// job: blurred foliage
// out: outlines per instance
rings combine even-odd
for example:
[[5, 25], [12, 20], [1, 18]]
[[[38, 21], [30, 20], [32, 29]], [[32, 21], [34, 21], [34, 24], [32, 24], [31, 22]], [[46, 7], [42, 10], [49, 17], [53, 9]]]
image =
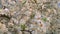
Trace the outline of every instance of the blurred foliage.
[[34, 0], [35, 3], [37, 3], [37, 0]]
[[37, 0], [31, 0], [32, 3], [37, 3]]
[[1, 7], [0, 10], [1, 11], [2, 11]]
[[33, 12], [31, 16], [30, 14], [30, 18], [33, 19], [35, 15]]
[[45, 17], [41, 19], [45, 22], [47, 21], [47, 18], [46, 19]]
[[45, 4], [50, 4], [52, 2], [44, 2], [46, 3], [42, 3]]
[[21, 29], [24, 30], [26, 30], [24, 29], [28, 27], [24, 24], [21, 24]]
[[26, 2], [25, 0], [22, 4], [24, 5]]
[[46, 2], [42, 4], [47, 5], [44, 7], [51, 9], [52, 7], [51, 2]]
[[5, 15], [1, 15], [0, 17], [5, 17], [9, 19], [12, 18], [8, 16], [4, 14]]

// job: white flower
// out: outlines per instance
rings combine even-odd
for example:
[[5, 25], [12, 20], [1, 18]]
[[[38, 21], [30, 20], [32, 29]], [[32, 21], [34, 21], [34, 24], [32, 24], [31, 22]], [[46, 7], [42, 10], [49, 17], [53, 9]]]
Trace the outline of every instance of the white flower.
[[9, 9], [7, 8], [3, 9], [7, 12], [9, 12]]

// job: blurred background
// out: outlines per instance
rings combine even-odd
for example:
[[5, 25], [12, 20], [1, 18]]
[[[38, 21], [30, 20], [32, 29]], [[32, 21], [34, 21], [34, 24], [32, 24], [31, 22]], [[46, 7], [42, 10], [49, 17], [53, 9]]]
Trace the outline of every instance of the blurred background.
[[0, 34], [60, 34], [60, 0], [0, 0]]

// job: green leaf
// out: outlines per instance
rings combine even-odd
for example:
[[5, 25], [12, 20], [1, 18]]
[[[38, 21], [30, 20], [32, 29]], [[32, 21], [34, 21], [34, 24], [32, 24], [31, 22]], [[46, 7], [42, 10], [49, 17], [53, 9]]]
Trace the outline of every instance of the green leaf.
[[21, 27], [22, 30], [26, 30], [24, 29], [28, 27], [24, 24], [22, 24]]
[[47, 18], [42, 18], [42, 20], [46, 22], [47, 20]]

